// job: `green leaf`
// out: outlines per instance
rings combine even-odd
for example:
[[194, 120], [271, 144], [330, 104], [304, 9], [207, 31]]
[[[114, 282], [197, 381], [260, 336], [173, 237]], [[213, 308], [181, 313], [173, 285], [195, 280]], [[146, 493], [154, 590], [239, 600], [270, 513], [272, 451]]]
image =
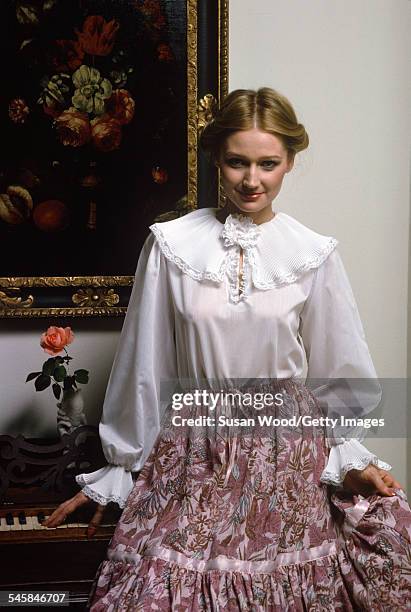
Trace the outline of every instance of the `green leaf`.
[[76, 381], [82, 384], [87, 384], [89, 381], [89, 373], [88, 371], [83, 369], [79, 369], [74, 372], [74, 376]]
[[53, 376], [56, 382], [61, 382], [66, 378], [67, 374], [66, 368], [62, 365], [58, 365], [54, 370], [53, 372]]
[[33, 372], [29, 374], [28, 374], [27, 378], [25, 382], [27, 382], [35, 378], [41, 374], [41, 372]]
[[56, 365], [56, 358], [51, 358], [44, 362], [42, 369], [43, 373], [44, 374], [50, 376], [51, 376], [53, 372]]
[[57, 361], [55, 362], [59, 364], [64, 363], [65, 358], [61, 356], [56, 356], [55, 359]]
[[60, 399], [61, 392], [62, 390], [60, 385], [56, 383], [55, 382], [52, 386], [53, 393], [56, 399]]
[[51, 380], [50, 376], [44, 374], [40, 374], [37, 378], [35, 382], [35, 385], [36, 391], [41, 391], [47, 388], [51, 384]]

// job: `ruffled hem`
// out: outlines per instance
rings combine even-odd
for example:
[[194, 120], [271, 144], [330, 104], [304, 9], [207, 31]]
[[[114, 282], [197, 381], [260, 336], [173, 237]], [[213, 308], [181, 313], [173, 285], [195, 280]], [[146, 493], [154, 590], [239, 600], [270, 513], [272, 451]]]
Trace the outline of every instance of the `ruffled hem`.
[[121, 612], [152, 609], [154, 602], [156, 610], [163, 612], [192, 612], [226, 610], [233, 612], [246, 611], [261, 612], [269, 610], [274, 612], [301, 611], [315, 608], [320, 611], [339, 610], [346, 612], [355, 610], [351, 602], [351, 596], [345, 585], [345, 576], [352, 567], [343, 550], [314, 560], [281, 566], [271, 573], [251, 573], [217, 570], [198, 571], [183, 567], [175, 562], [156, 557], [144, 557], [136, 564], [128, 562], [107, 560], [100, 565], [100, 579], [90, 608], [91, 612]]
[[340, 527], [337, 540], [323, 542], [320, 546], [280, 553], [273, 561], [246, 561], [222, 556], [206, 561], [187, 557], [173, 549], [162, 547], [146, 549], [143, 557], [135, 551], [127, 553], [123, 545], [109, 552], [109, 559], [102, 562], [89, 601], [91, 612], [122, 612], [153, 609], [163, 612], [204, 612], [220, 610], [258, 612], [301, 612], [306, 610], [350, 612], [356, 610], [383, 612], [394, 610], [411, 610], [411, 540], [410, 509], [402, 490], [395, 498], [386, 498], [376, 495], [365, 498], [336, 493], [331, 496], [331, 504], [338, 513], [337, 523]]
[[407, 602], [411, 606], [411, 592], [395, 595], [373, 588], [372, 580], [364, 581], [365, 576], [363, 572], [353, 580], [352, 576], [356, 553], [348, 552], [348, 548], [342, 548], [337, 552], [312, 560], [280, 566], [271, 573], [247, 573], [234, 571], [210, 570], [203, 572], [183, 567], [175, 562], [156, 557], [142, 557], [139, 563], [105, 560], [100, 567], [100, 579], [91, 604], [90, 612], [122, 612], [153, 609], [163, 612], [209, 612], [218, 610], [260, 612], [301, 612], [307, 610], [351, 612], [357, 610], [367, 610], [375, 612], [385, 612], [396, 609], [407, 610]]

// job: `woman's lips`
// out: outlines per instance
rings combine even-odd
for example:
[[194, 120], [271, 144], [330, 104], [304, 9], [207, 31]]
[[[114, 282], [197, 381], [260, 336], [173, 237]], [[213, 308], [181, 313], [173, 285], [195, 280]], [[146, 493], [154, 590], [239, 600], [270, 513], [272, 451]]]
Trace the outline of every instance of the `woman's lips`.
[[238, 191], [239, 194], [242, 199], [246, 201], [254, 201], [258, 199], [262, 194], [264, 192], [255, 193], [251, 194], [247, 194], [241, 191]]

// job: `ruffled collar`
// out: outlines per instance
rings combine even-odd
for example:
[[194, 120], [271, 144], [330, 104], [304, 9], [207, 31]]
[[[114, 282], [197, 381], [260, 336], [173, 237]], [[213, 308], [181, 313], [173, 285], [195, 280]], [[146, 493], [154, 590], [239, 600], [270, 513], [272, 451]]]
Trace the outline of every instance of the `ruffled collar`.
[[[338, 244], [335, 238], [318, 234], [283, 212], [277, 212], [274, 218], [262, 224], [255, 224], [250, 217], [237, 213], [228, 215], [223, 225], [216, 217], [217, 208], [200, 208], [176, 219], [151, 225], [150, 229], [154, 234], [165, 257], [176, 264], [183, 272], [199, 282], [205, 280], [221, 283], [226, 275], [229, 279], [231, 300], [235, 302], [248, 297], [252, 285], [259, 290], [266, 290], [293, 283], [309, 270], [319, 267]], [[243, 266], [242, 283], [238, 280], [241, 249], [243, 252]]]

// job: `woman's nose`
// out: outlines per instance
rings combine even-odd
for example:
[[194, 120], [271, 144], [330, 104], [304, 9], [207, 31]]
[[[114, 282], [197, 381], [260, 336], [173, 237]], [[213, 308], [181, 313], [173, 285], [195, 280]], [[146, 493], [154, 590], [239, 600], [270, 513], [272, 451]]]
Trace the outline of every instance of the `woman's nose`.
[[249, 167], [251, 168], [248, 168], [244, 175], [243, 180], [244, 186], [248, 187], [250, 189], [255, 188], [259, 185], [259, 181], [257, 169], [255, 168]]

